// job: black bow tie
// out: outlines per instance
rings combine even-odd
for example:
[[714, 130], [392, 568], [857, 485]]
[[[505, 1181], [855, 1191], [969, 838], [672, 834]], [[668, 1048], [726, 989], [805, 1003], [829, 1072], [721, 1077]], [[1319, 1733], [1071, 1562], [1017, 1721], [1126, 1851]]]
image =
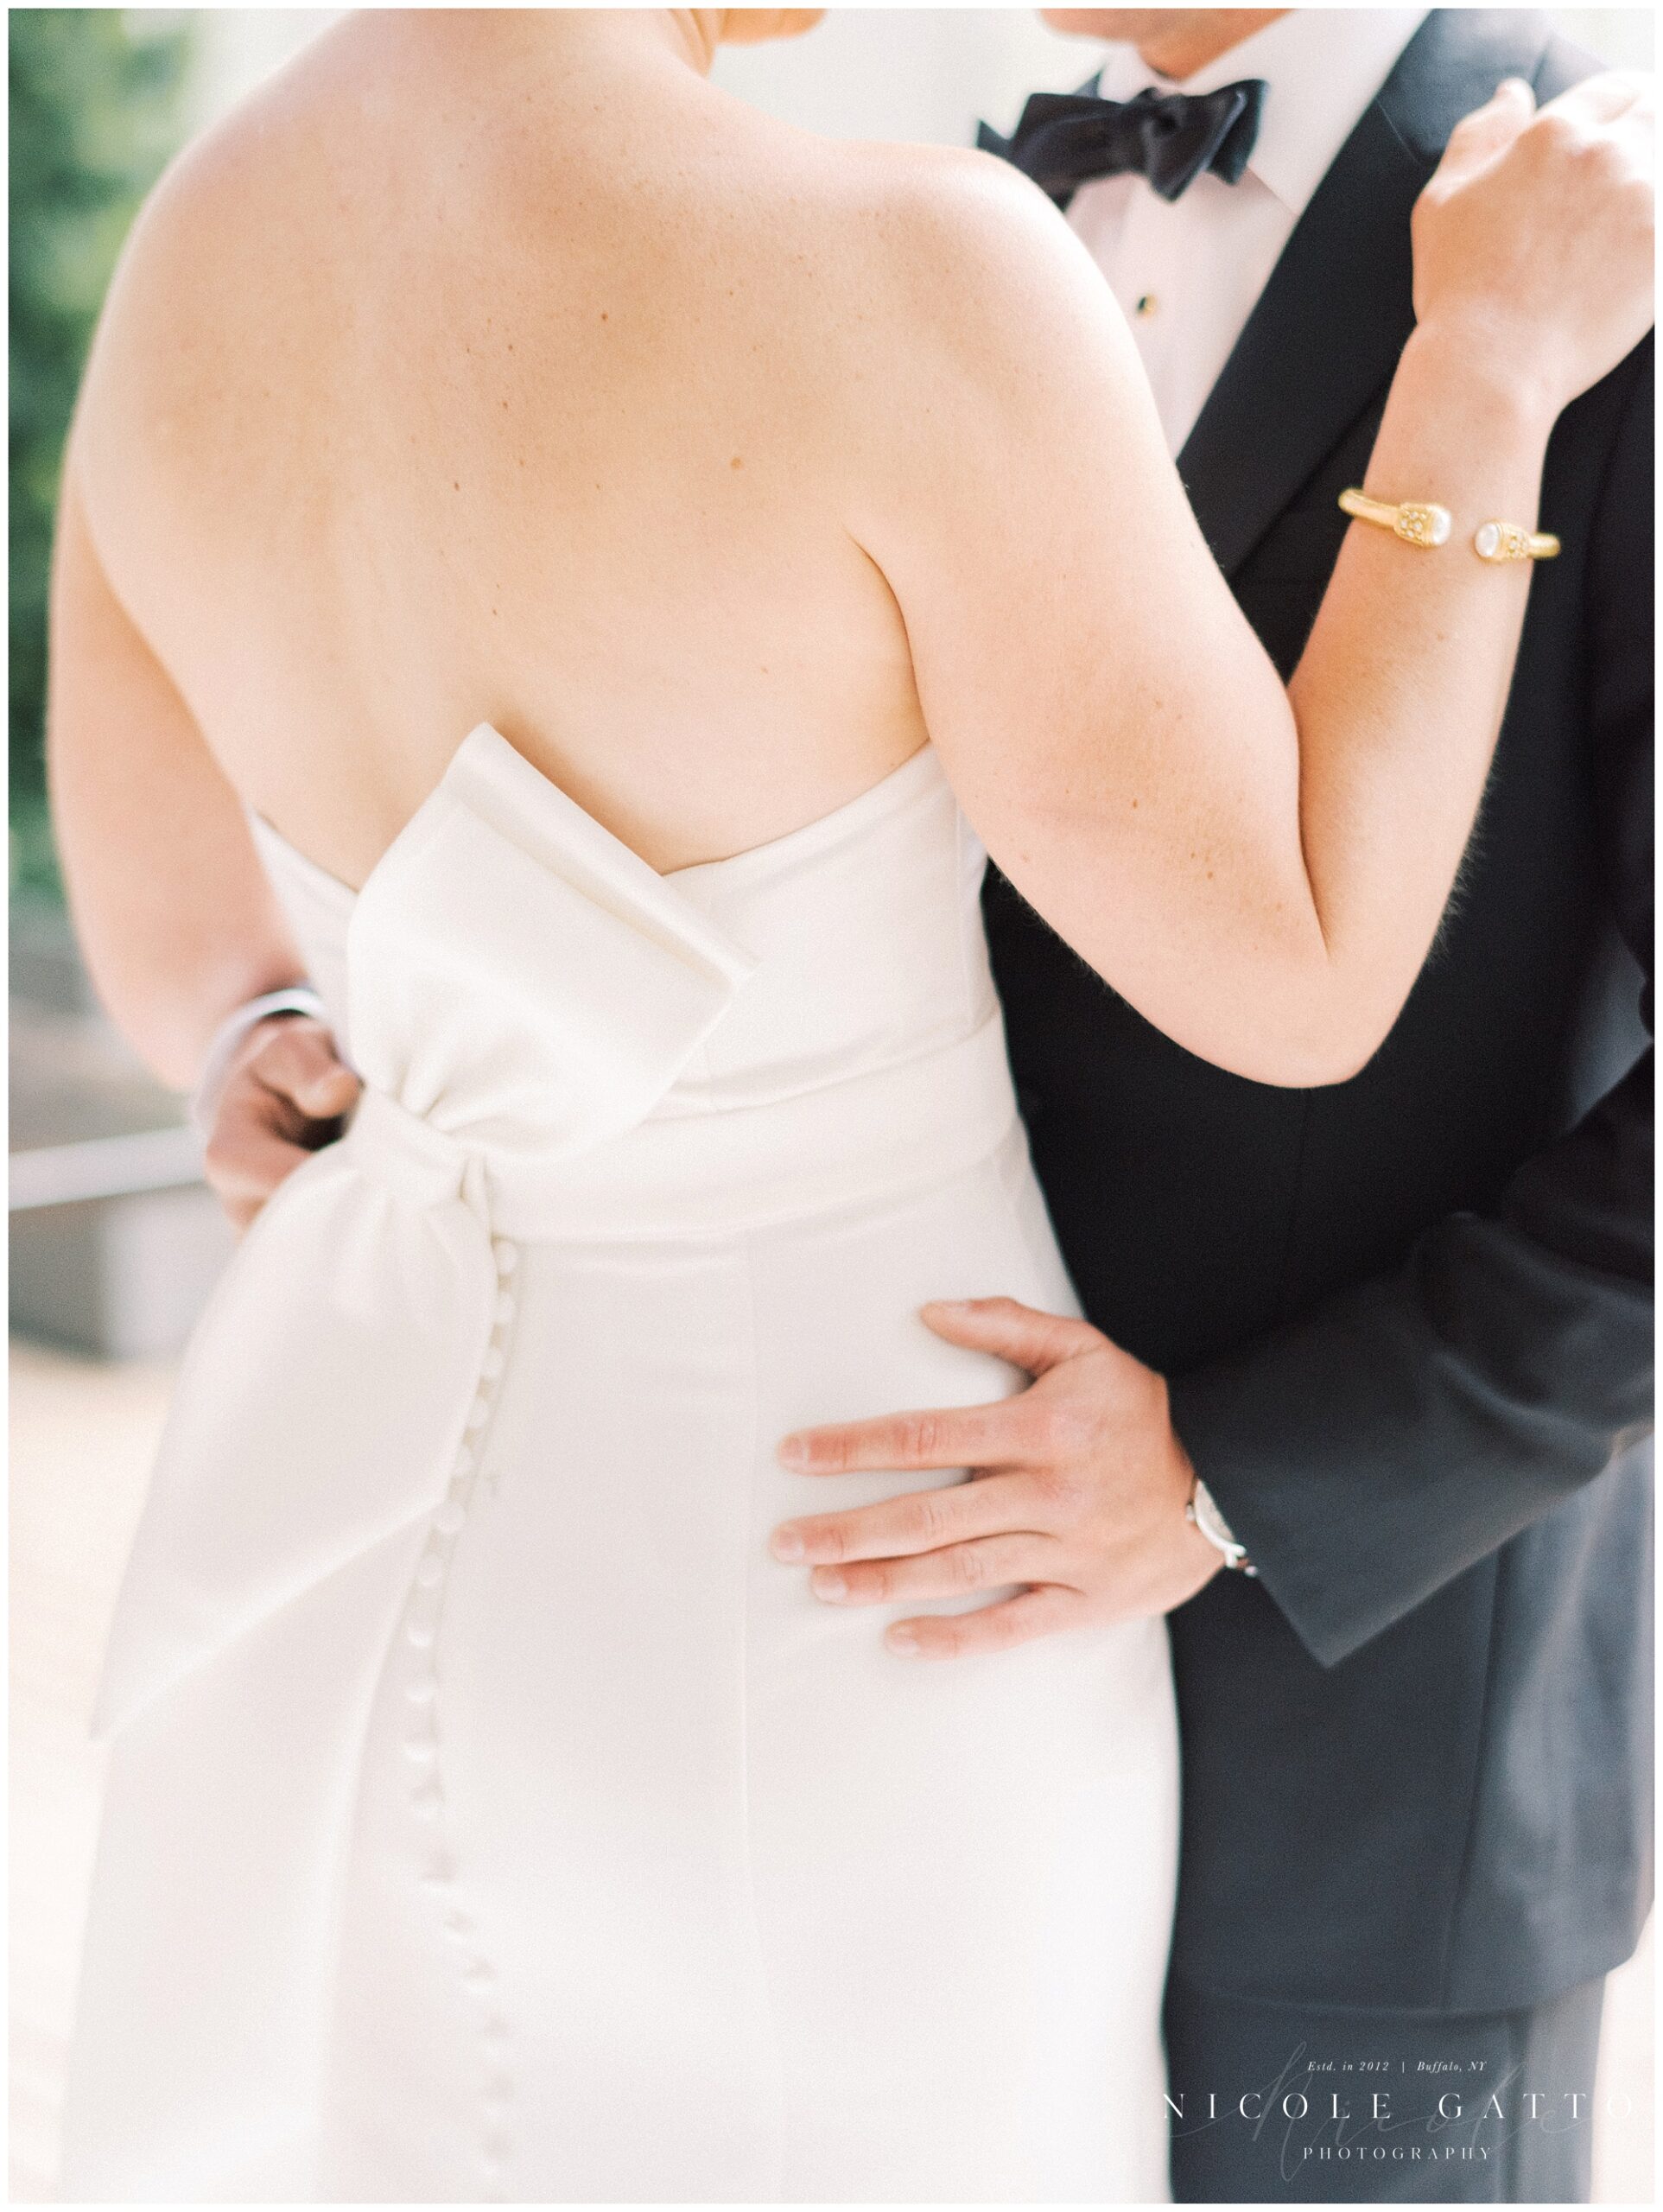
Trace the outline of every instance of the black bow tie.
[[1146, 89], [1127, 102], [1108, 100], [1090, 93], [1031, 95], [1013, 136], [1006, 141], [981, 124], [978, 132], [978, 147], [1001, 156], [1028, 175], [1063, 207], [1081, 184], [1103, 175], [1140, 173], [1162, 198], [1175, 202], [1199, 175], [1209, 170], [1234, 185], [1244, 171], [1256, 140], [1266, 84], [1252, 79], [1196, 96]]

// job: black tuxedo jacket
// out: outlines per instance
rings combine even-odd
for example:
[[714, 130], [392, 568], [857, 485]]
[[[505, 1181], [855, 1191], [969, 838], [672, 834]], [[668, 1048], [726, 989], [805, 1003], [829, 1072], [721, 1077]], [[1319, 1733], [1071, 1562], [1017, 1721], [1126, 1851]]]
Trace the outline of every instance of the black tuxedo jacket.
[[[1649, 1897], [1650, 1056], [1647, 1047], [1651, 908], [1651, 340], [1565, 414], [1551, 442], [1541, 512], [1565, 551], [1538, 570], [1493, 779], [1439, 943], [1391, 1038], [1356, 1079], [1307, 1093], [1253, 1084], [1188, 1056], [1106, 988], [996, 875], [986, 904], [1019, 1094], [1059, 1237], [1089, 1318], [1172, 1379], [1175, 1425], [1260, 1575], [1221, 1574], [1171, 1619], [1185, 1749], [1182, 1882], [1173, 1966], [1180, 1983], [1259, 1996], [1452, 2012], [1521, 2006], [1612, 1967], [1633, 1948]], [[1455, 122], [1515, 73], [1546, 99], [1595, 67], [1534, 14], [1452, 9], [1430, 16], [1311, 201], [1179, 460], [1194, 507], [1246, 613], [1285, 674], [1302, 651], [1346, 526], [1335, 498], [1362, 475], [1411, 313], [1410, 209]]]

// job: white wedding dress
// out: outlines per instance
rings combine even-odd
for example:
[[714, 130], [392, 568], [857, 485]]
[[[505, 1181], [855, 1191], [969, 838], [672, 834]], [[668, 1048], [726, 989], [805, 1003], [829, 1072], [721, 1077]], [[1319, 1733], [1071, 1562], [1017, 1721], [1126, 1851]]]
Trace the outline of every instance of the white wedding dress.
[[71, 2073], [64, 2194], [98, 2201], [1158, 2201], [1168, 2195], [1158, 2015], [1176, 1863], [1177, 1739], [1164, 1623], [1137, 1620], [955, 1662], [907, 1662], [883, 1648], [886, 1610], [828, 1606], [766, 1545], [778, 1522], [949, 1479], [879, 1474], [814, 1480], [779, 1469], [775, 1442], [800, 1425], [1008, 1393], [1021, 1377], [931, 1337], [916, 1313], [927, 1297], [1001, 1293], [1064, 1311], [1072, 1300], [1017, 1122], [977, 903], [984, 859], [930, 749], [835, 814], [751, 852], [660, 877], [483, 725], [356, 897], [259, 823], [260, 845], [365, 1092], [348, 1133], [286, 1182], [240, 1246], [188, 1352], [112, 1631], [96, 1720], [114, 1740]]

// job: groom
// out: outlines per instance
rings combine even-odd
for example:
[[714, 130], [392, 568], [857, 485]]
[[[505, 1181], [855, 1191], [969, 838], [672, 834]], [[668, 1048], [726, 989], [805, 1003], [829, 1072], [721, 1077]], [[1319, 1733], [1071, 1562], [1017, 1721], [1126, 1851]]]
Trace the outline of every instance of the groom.
[[[1038, 1372], [1027, 1464], [1064, 1534], [1085, 1618], [1168, 1603], [1193, 1589], [1196, 1528], [1181, 1513], [1192, 1469], [1216, 1572], [1170, 1618], [1185, 1751], [1181, 1891], [1166, 2012], [1175, 2196], [1184, 2201], [1566, 2201], [1586, 2197], [1603, 1978], [1634, 1949], [1649, 1901], [1650, 1058], [1644, 1027], [1651, 916], [1651, 342], [1565, 414], [1548, 454], [1541, 514], [1565, 551], [1538, 572], [1492, 784], [1441, 942], [1388, 1043], [1353, 1082], [1308, 1094], [1257, 1086], [1189, 1057], [1101, 985], [999, 877], [986, 904], [1020, 1099], [1059, 1236], [1094, 1332], [993, 1305], [949, 1331]], [[1194, 100], [1150, 117], [1080, 99], [1036, 101], [1005, 151], [1056, 196], [1125, 306], [1192, 502], [1245, 612], [1285, 675], [1297, 661], [1347, 528], [1336, 496], [1361, 482], [1397, 355], [1412, 326], [1410, 211], [1455, 122], [1517, 75], [1544, 101], [1594, 68], [1536, 14], [1439, 11], [1057, 11], [1052, 27], [1120, 41], [1094, 89], [1118, 103], [1177, 79]], [[976, 1424], [955, 1414], [930, 1450], [914, 1421], [822, 1433], [805, 1469], [974, 1463]], [[972, 1648], [997, 1636], [997, 1606], [942, 1626]], [[880, 1599], [882, 1562], [841, 1573]]]

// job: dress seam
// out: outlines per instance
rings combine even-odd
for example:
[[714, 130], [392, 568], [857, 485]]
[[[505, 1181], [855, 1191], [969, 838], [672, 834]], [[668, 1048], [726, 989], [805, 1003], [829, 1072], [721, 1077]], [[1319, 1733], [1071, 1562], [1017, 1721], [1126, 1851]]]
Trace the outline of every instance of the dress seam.
[[[336, 1905], [326, 1954], [329, 1964], [320, 2009], [321, 2026], [311, 2166], [314, 2189], [321, 2192], [330, 2103], [329, 2088], [343, 1986], [347, 1904], [358, 1839], [365, 1813], [370, 1745], [378, 1715], [390, 1694], [399, 1653], [404, 1604], [403, 1599], [386, 1635], [381, 1661], [356, 1739], [350, 1813], [344, 1821], [335, 1870], [334, 1891]], [[429, 1517], [425, 1513], [405, 1531], [408, 1535]]]

